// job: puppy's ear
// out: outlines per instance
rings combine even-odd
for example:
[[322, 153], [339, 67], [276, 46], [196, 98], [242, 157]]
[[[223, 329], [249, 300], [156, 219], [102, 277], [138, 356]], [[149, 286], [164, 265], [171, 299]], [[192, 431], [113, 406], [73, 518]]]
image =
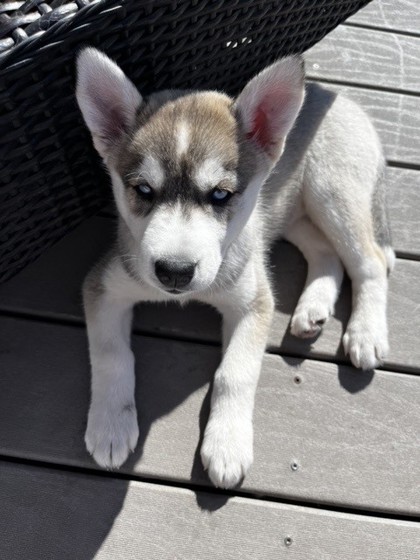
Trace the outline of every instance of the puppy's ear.
[[268, 156], [270, 164], [274, 165], [282, 153], [287, 135], [292, 127], [302, 105], [304, 97], [304, 71], [303, 60], [297, 56], [292, 56], [283, 59], [266, 68], [249, 82], [237, 99], [235, 105], [245, 130], [246, 137]]
[[128, 79], [120, 68], [104, 54], [93, 48], [86, 48], [79, 55], [77, 61], [77, 85], [76, 94], [77, 100], [87, 126], [90, 129], [95, 147], [105, 162], [111, 154], [114, 148], [127, 132], [131, 130], [135, 122], [136, 111], [143, 100], [140, 94], [132, 82]]

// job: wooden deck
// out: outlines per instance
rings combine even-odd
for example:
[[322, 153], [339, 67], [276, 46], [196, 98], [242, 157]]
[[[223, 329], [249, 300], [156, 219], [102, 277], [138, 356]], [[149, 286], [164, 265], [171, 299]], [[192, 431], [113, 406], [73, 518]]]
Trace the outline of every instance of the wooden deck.
[[86, 452], [83, 441], [89, 394], [89, 368], [80, 292], [81, 280], [113, 234], [115, 222], [106, 212], [86, 222], [0, 289], [0, 558], [6, 560], [131, 560], [215, 560], [241, 559], [264, 560], [415, 560], [420, 558], [420, 41], [420, 5], [418, 0], [375, 0], [306, 54], [308, 78], [326, 83], [360, 101], [374, 119], [389, 161], [387, 177], [391, 217], [398, 260], [390, 282], [389, 321], [391, 352], [383, 368], [369, 374], [353, 369], [343, 354], [340, 341], [350, 310], [350, 290], [347, 282], [334, 317], [316, 342], [308, 344], [289, 335], [289, 320], [304, 283], [305, 263], [296, 248], [280, 242], [273, 253], [278, 304], [257, 395], [255, 414], [255, 463], [238, 492], [226, 492], [213, 489], [201, 467], [199, 449], [208, 411], [209, 385], [220, 356], [218, 316], [212, 309], [197, 305], [181, 310], [174, 306], [143, 305], [136, 314], [133, 344], [137, 360], [137, 398], [141, 437], [135, 453], [118, 473], [101, 471]]

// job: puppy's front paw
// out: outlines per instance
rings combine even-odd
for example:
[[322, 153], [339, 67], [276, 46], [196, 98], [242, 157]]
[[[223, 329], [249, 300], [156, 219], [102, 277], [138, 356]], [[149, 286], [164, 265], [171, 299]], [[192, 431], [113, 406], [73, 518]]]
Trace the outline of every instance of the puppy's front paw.
[[201, 456], [204, 468], [208, 471], [209, 477], [216, 487], [229, 488], [236, 486], [246, 474], [253, 461], [253, 432], [252, 421], [240, 419], [234, 420], [222, 414], [212, 414], [207, 425], [201, 451]]
[[350, 358], [354, 366], [361, 369], [366, 370], [374, 369], [383, 363], [388, 353], [389, 347], [388, 348], [387, 330], [385, 320], [383, 323], [371, 324], [367, 326], [360, 321], [356, 320], [350, 322], [346, 332], [343, 337], [343, 344], [345, 352]]
[[85, 441], [88, 452], [92, 455], [97, 464], [104, 468], [111, 469], [119, 468], [125, 461], [130, 453], [136, 446], [139, 434], [136, 409], [134, 404], [129, 404], [119, 407], [114, 405], [107, 407], [104, 403], [96, 404], [92, 404], [89, 411], [87, 428], [85, 436]]

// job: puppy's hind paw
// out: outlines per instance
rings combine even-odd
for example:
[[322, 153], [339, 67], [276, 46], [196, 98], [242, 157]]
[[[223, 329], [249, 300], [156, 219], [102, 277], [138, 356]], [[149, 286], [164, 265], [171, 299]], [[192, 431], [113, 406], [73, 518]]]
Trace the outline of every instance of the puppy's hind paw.
[[386, 329], [382, 329], [384, 332], [379, 331], [375, 333], [367, 330], [360, 330], [354, 326], [349, 326], [343, 337], [343, 344], [345, 352], [349, 357], [354, 366], [363, 370], [371, 370], [381, 365], [387, 356], [389, 348], [387, 338]]
[[92, 405], [89, 412], [87, 429], [85, 436], [85, 441], [88, 452], [92, 455], [97, 464], [102, 467], [108, 469], [118, 469], [126, 460], [130, 452], [134, 450], [136, 446], [139, 434], [136, 409], [134, 404], [118, 407], [107, 408], [105, 405]]
[[320, 303], [320, 304], [307, 305], [299, 304], [294, 313], [291, 323], [291, 333], [295, 336], [301, 338], [314, 338], [322, 331], [323, 326], [331, 315], [331, 311], [329, 307]]

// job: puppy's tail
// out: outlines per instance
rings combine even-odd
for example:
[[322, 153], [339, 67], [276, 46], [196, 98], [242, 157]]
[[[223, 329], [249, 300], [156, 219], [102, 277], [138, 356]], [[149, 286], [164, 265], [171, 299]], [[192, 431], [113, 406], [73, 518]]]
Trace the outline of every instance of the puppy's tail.
[[374, 228], [375, 238], [378, 244], [383, 250], [387, 264], [388, 274], [393, 270], [395, 263], [395, 253], [392, 247], [392, 240], [386, 196], [385, 181], [385, 167], [384, 165], [378, 176], [378, 178], [372, 197], [372, 212]]

